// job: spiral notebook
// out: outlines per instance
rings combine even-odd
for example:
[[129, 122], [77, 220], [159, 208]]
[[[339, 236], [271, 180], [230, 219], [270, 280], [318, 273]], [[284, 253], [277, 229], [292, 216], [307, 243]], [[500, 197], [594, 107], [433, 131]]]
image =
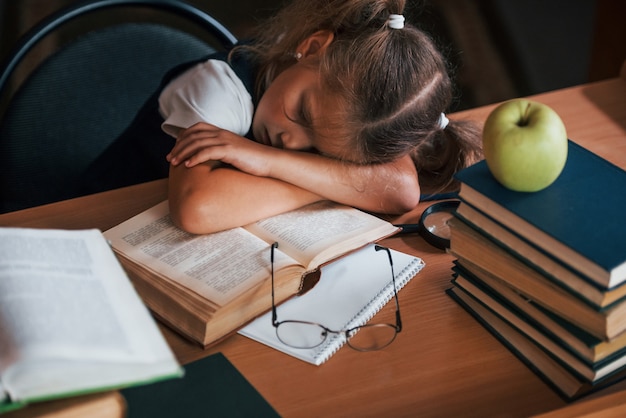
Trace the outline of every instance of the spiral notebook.
[[[277, 307], [278, 320], [299, 320], [315, 322], [334, 330], [342, 330], [365, 324], [388, 302], [393, 298], [394, 294], [388, 255], [385, 251], [374, 251], [374, 245], [369, 245], [353, 253], [323, 267], [320, 281], [313, 289], [301, 296], [296, 296]], [[278, 341], [271, 319], [271, 311], [255, 320], [238, 332], [243, 335], [304, 361], [317, 365], [324, 363], [347, 342], [343, 335], [331, 334], [322, 345], [311, 349], [299, 349], [290, 347]], [[395, 250], [391, 250], [396, 280], [396, 287], [398, 291], [420, 272], [424, 265], [422, 259]]]

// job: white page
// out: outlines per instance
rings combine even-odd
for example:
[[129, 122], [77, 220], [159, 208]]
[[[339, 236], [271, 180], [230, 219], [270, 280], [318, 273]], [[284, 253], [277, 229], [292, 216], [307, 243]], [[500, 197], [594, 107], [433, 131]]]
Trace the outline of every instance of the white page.
[[[270, 244], [251, 234], [242, 228], [235, 228], [213, 234], [197, 235], [191, 234], [177, 228], [172, 222], [169, 216], [168, 202], [164, 201], [144, 213], [108, 230], [104, 234], [111, 242], [114, 248], [159, 275], [174, 281], [204, 297], [217, 305], [223, 306], [242, 293], [268, 278], [269, 271], [269, 250]], [[276, 262], [277, 269], [296, 262], [278, 251]]]
[[[5, 388], [13, 395], [36, 396], [39, 390], [67, 391], [93, 385], [110, 385], [131, 377], [141, 380], [156, 377], [150, 369], [160, 363], [172, 374], [178, 367], [172, 353], [104, 238], [98, 230], [74, 231], [16, 228], [0, 228], [0, 370]], [[110, 365], [123, 365], [114, 376]], [[132, 375], [135, 366], [142, 371], [136, 376]], [[80, 368], [72, 369], [71, 364], [78, 364]], [[103, 368], [100, 373], [93, 373], [99, 367]], [[163, 368], [156, 375], [165, 373]]]
[[[388, 256], [385, 251], [375, 251], [372, 244], [323, 267], [320, 281], [313, 289], [301, 296], [292, 298], [277, 307], [277, 320], [302, 320], [321, 324], [333, 330], [341, 330], [357, 325], [357, 321], [350, 321], [361, 311], [364, 315], [364, 321], [377, 312], [394, 293]], [[243, 335], [300, 359], [315, 364], [320, 364], [345, 342], [343, 337], [331, 334], [323, 345], [310, 349], [296, 349], [283, 344], [277, 339], [269, 311], [239, 331]], [[391, 249], [396, 277], [396, 285], [398, 290], [420, 271], [424, 264], [419, 258]], [[386, 298], [377, 301], [376, 299], [382, 292]]]
[[[379, 218], [351, 207], [339, 205], [329, 201], [321, 201], [253, 223], [244, 227], [267, 242], [279, 241], [282, 251], [296, 259], [306, 268], [316, 267], [326, 261], [337, 257], [350, 250], [360, 247], [359, 243], [363, 241], [362, 234], [372, 233], [366, 242], [371, 242], [383, 236], [389, 235], [397, 229], [391, 225]], [[338, 243], [344, 250], [339, 252], [335, 247]]]

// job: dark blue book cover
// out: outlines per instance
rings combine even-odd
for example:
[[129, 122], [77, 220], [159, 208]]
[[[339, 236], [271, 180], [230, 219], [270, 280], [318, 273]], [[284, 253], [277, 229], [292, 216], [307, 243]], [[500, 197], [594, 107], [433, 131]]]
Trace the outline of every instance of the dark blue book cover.
[[496, 219], [500, 222], [566, 261], [578, 258], [589, 260], [593, 266], [589, 269], [603, 270], [607, 277], [607, 286], [613, 286], [626, 279], [626, 171], [569, 140], [568, 157], [564, 170], [553, 184], [541, 191], [530, 193], [512, 191], [500, 185], [490, 173], [484, 160], [457, 173], [457, 178], [461, 183], [460, 197]]
[[276, 418], [280, 416], [273, 408], [228, 359], [221, 353], [217, 353], [191, 363], [185, 366], [185, 376], [181, 379], [174, 379], [145, 386], [128, 388], [121, 391], [127, 403], [127, 417], [132, 418], [178, 417], [182, 418], [209, 417], [249, 417]]

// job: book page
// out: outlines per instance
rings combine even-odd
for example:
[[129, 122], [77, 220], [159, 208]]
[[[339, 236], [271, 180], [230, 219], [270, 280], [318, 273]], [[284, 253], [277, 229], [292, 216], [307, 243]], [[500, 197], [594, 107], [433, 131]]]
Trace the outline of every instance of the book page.
[[[159, 275], [190, 289], [216, 304], [222, 306], [242, 293], [270, 277], [270, 243], [264, 241], [241, 228], [236, 228], [217, 233], [205, 235], [192, 235], [178, 228], [171, 222], [167, 201], [105, 232], [113, 247], [118, 251]], [[275, 268], [279, 269], [285, 266], [298, 263], [277, 251]]]
[[[15, 228], [0, 228], [0, 370], [5, 387], [27, 387], [35, 384], [27, 381], [27, 363], [37, 365], [29, 369], [49, 370], [43, 367], [54, 362], [65, 363], [100, 364], [104, 363], [147, 364], [173, 360], [172, 354], [147, 310], [137, 295], [106, 241], [98, 230], [73, 231]], [[58, 387], [63, 379], [56, 375], [53, 380]], [[41, 378], [36, 385], [45, 385]]]
[[[278, 241], [282, 250], [308, 268], [315, 267], [319, 264], [341, 255], [346, 252], [395, 232], [397, 228], [381, 219], [351, 207], [341, 205], [328, 201], [322, 201], [248, 225], [244, 228], [268, 242]], [[342, 249], [338, 249], [338, 244], [345, 244]]]
[[[119, 359], [127, 358], [140, 347], [145, 346], [140, 337], [133, 337], [137, 330], [133, 328], [134, 321], [128, 320], [127, 314], [138, 315], [121, 292], [133, 289], [99, 230], [82, 231], [33, 230], [14, 228], [0, 228], [0, 336], [0, 371], [7, 367], [7, 354], [18, 350], [21, 356], [29, 355], [75, 359], [104, 358]], [[95, 243], [89, 240], [97, 238]]]

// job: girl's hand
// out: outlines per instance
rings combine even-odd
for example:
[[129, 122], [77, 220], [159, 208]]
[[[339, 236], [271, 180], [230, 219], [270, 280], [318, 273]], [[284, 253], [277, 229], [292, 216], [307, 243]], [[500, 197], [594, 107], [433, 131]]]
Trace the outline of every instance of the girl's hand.
[[271, 147], [257, 143], [241, 136], [207, 123], [198, 123], [180, 133], [175, 145], [166, 158], [174, 166], [183, 164], [187, 167], [192, 167], [210, 161], [218, 161], [235, 167], [242, 171], [258, 176], [268, 176], [270, 171], [269, 163], [269, 154], [273, 151]]

